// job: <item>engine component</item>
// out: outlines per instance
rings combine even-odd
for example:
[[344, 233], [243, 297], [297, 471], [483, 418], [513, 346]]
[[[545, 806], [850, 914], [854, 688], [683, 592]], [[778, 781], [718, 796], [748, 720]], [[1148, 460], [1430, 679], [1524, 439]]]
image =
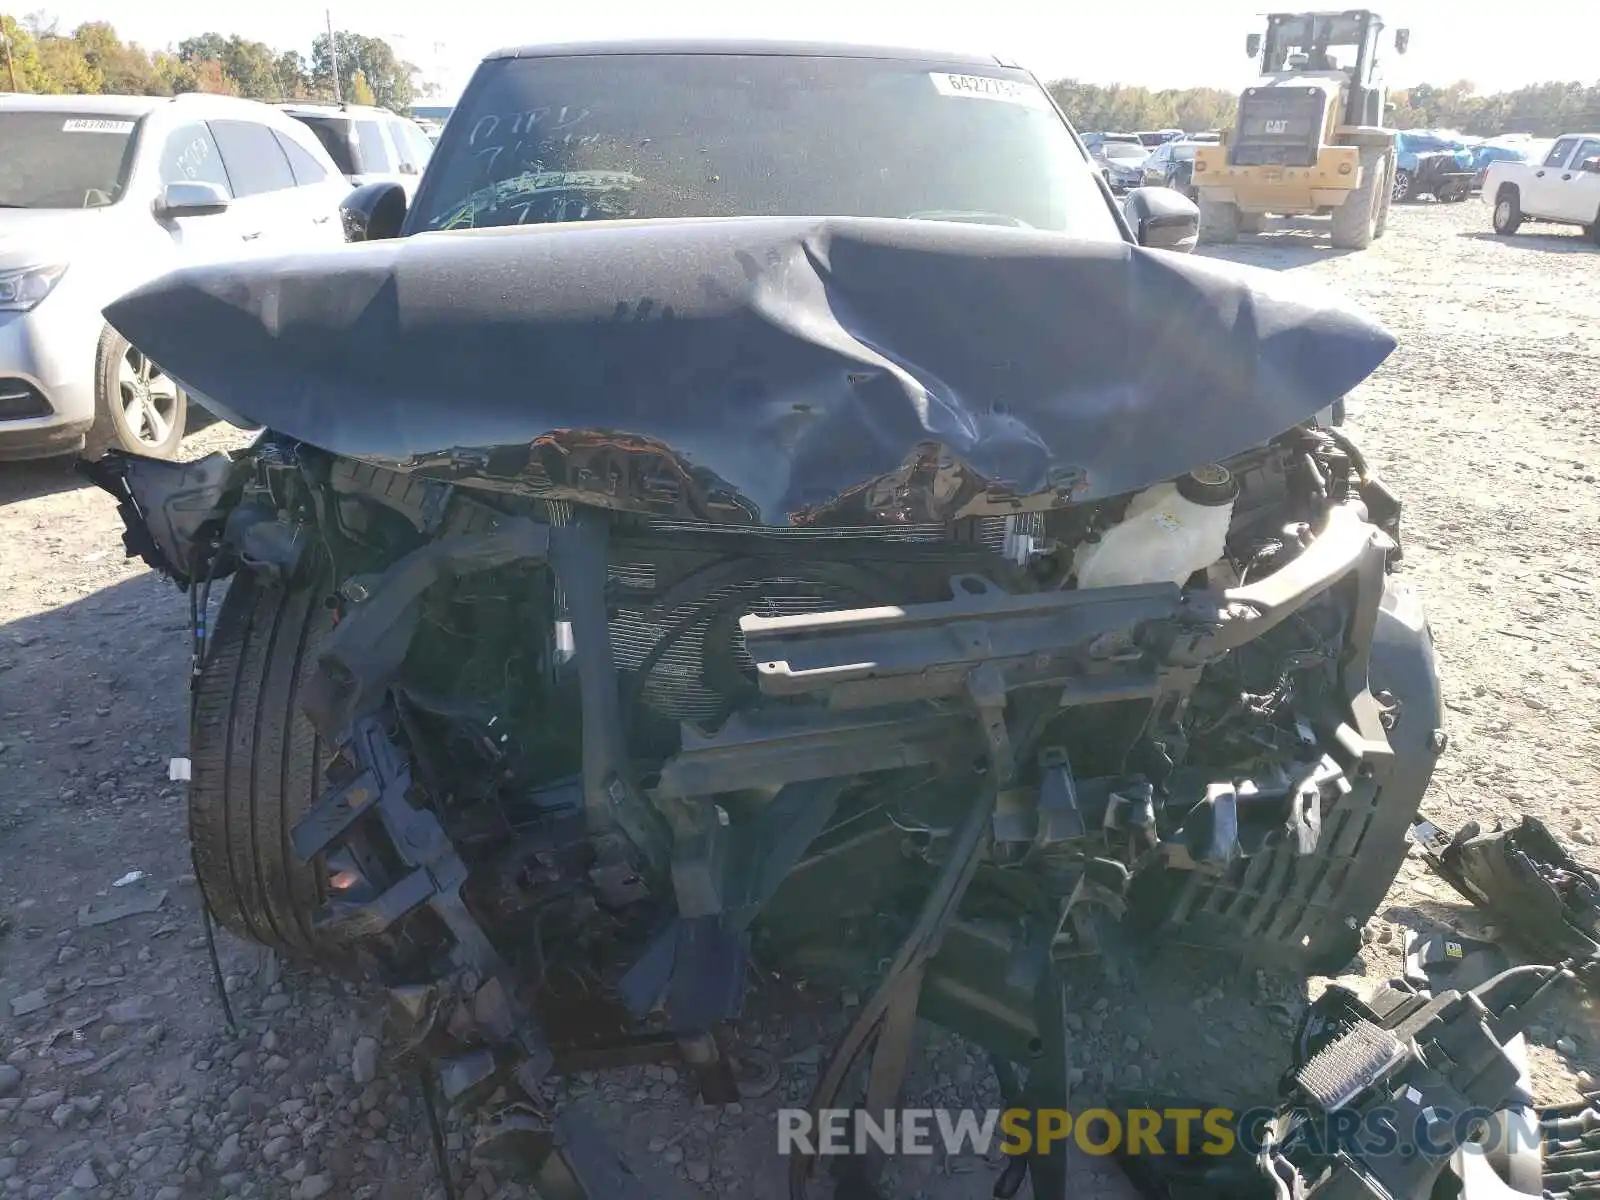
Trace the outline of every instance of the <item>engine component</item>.
[[1131, 502], [1121, 520], [1097, 539], [1080, 546], [1073, 561], [1078, 587], [1084, 589], [1161, 582], [1184, 583], [1192, 574], [1206, 569], [1222, 558], [1239, 486], [1225, 466], [1214, 464], [1197, 469], [1174, 483], [1162, 483], [1140, 492]]

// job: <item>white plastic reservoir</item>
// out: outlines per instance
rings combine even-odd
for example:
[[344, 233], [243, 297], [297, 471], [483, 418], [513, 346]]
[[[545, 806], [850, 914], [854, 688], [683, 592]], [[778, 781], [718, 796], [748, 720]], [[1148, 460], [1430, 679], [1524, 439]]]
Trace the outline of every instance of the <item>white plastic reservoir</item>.
[[1074, 571], [1079, 589], [1160, 582], [1184, 583], [1192, 573], [1209, 567], [1222, 558], [1238, 486], [1228, 469], [1212, 463], [1174, 481], [1157, 484], [1135, 495], [1121, 521], [1103, 534], [1097, 542], [1081, 544], [1074, 556]]

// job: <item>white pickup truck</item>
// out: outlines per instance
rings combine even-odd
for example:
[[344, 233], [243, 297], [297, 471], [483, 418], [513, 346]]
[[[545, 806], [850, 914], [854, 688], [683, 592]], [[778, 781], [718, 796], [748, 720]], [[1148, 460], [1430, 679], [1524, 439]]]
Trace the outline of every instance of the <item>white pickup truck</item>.
[[1557, 139], [1542, 161], [1530, 162], [1503, 160], [1489, 164], [1482, 187], [1482, 199], [1492, 207], [1493, 229], [1503, 237], [1514, 234], [1525, 219], [1580, 225], [1595, 243], [1600, 246], [1600, 133], [1566, 134]]

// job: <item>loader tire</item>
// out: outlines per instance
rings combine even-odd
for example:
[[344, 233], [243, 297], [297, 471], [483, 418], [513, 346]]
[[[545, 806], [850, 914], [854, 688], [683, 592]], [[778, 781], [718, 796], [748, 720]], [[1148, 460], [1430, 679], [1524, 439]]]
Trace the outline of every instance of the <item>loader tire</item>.
[[1239, 213], [1238, 226], [1240, 232], [1254, 235], [1262, 232], [1266, 216], [1261, 213]]
[[1240, 211], [1234, 202], [1208, 200], [1203, 193], [1199, 202], [1200, 214], [1198, 241], [1202, 244], [1230, 244], [1237, 241], [1240, 230]]
[[315, 800], [329, 753], [300, 709], [300, 693], [309, 678], [317, 644], [331, 627], [331, 611], [321, 601], [327, 590], [325, 572], [313, 570], [285, 587], [241, 570], [226, 594], [196, 690], [188, 800], [189, 827], [196, 878], [213, 916], [229, 930], [292, 959], [322, 959], [329, 948], [312, 930], [311, 917], [322, 898], [317, 875], [295, 857], [289, 841], [293, 825]]
[[1383, 166], [1384, 174], [1380, 187], [1377, 212], [1374, 224], [1373, 238], [1380, 238], [1384, 235], [1393, 201], [1393, 180], [1395, 169], [1395, 162], [1392, 153], [1384, 156]]
[[1331, 237], [1333, 247], [1341, 249], [1362, 250], [1369, 247], [1375, 235], [1379, 202], [1379, 191], [1386, 182], [1383, 155], [1376, 154], [1369, 157], [1363, 154], [1361, 163], [1362, 183], [1333, 211]]

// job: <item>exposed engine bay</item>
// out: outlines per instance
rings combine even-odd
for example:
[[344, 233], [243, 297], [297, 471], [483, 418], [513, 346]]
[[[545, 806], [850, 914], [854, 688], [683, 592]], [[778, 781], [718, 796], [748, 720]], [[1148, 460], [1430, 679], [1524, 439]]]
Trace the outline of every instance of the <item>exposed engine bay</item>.
[[[1254, 428], [1196, 434], [1233, 449], [1168, 476], [1178, 437], [1092, 462], [1045, 490], [1004, 486], [929, 431], [862, 482], [788, 509], [786, 525], [761, 519], [812, 485], [752, 488], [746, 468], [712, 470], [660, 430], [562, 426], [508, 450], [367, 451], [348, 408], [316, 437], [314, 396], [332, 409], [374, 382], [316, 352], [278, 411], [246, 410], [267, 428], [246, 452], [174, 465], [114, 453], [87, 470], [122, 502], [129, 546], [195, 596], [197, 687], [191, 829], [207, 905], [236, 933], [371, 973], [390, 989], [398, 1022], [450, 1101], [470, 1105], [513, 1083], [532, 1099], [546, 1074], [668, 1056], [691, 1066], [708, 1101], [731, 1101], [755, 1058], [729, 1040], [752, 956], [872, 990], [821, 1077], [812, 1107], [833, 1105], [866, 1055], [902, 1060], [914, 1016], [937, 1020], [1026, 1071], [1034, 1103], [1066, 1095], [1060, 978], [1117, 938], [1192, 942], [1314, 971], [1345, 963], [1405, 854], [1407, 832], [1444, 739], [1431, 642], [1416, 598], [1390, 574], [1400, 557], [1399, 505], [1348, 438], [1310, 417], [1332, 397], [1297, 384], [1294, 419], [1257, 404]], [[263, 867], [225, 830], [234, 780], [205, 766], [233, 723], [220, 710], [249, 669], [263, 671], [262, 702], [295, 696], [309, 751], [293, 751], [292, 862]], [[240, 284], [189, 273], [111, 309], [133, 337], [153, 304], [234, 305], [288, 340], [305, 262], [292, 259]], [[1355, 317], [1273, 304], [1221, 274], [1207, 281], [1257, 333], [1299, 346], [1287, 360], [1314, 377], [1318, 327], [1357, 341]], [[199, 396], [226, 388], [201, 325], [150, 352]], [[549, 1151], [552, 1133], [530, 1098], [502, 1120]], [[959, 230], [952, 243], [1008, 267], [994, 231]], [[1046, 1155], [1030, 1165], [1036, 1196], [1062, 1195], [1063, 1169]], [[924, 376], [881, 337], [875, 348], [906, 388]], [[1127, 415], [1083, 407], [1057, 427], [1111, 427]], [[235, 576], [214, 633], [203, 630], [208, 589]], [[1016, 406], [1006, 443], [1050, 448]], [[1293, 375], [1229, 363], [1219, 349], [1211, 379]], [[248, 666], [296, 640], [292, 664]], [[446, 280], [453, 248], [425, 248]], [[770, 304], [770, 279], [756, 272], [749, 293]], [[884, 1069], [863, 1104], [886, 1107]]]

